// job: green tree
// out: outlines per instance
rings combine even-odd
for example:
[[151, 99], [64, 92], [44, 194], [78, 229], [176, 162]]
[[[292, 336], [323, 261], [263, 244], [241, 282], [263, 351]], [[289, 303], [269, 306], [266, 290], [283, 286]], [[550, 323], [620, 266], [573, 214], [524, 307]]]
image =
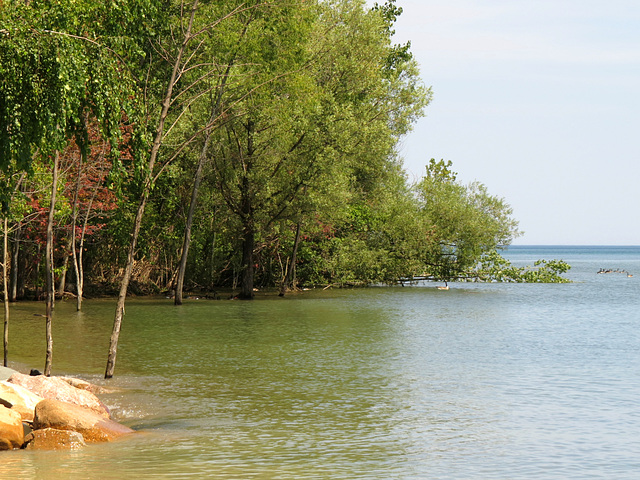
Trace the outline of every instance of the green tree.
[[451, 170], [452, 162], [436, 161], [432, 158], [427, 168], [427, 174], [417, 186], [416, 191], [421, 204], [422, 213], [432, 228], [435, 241], [431, 249], [425, 252], [426, 275], [438, 280], [447, 281], [467, 277], [483, 256], [509, 244], [518, 235], [517, 222], [511, 217], [512, 210], [504, 199], [490, 195], [485, 186], [477, 182], [465, 185], [458, 182], [456, 173]]
[[137, 17], [135, 22], [122, 22], [122, 14], [140, 13], [140, 2], [125, 2], [105, 5], [92, 2], [61, 1], [53, 3], [45, 1], [11, 2], [1, 8], [3, 29], [0, 35], [0, 151], [0, 168], [5, 168], [14, 161], [18, 169], [31, 171], [34, 157], [50, 161], [53, 174], [52, 179], [46, 249], [47, 279], [46, 325], [47, 349], [44, 374], [50, 375], [52, 354], [51, 324], [54, 295], [53, 270], [53, 224], [57, 190], [58, 158], [72, 136], [81, 144], [86, 135], [82, 130], [84, 116], [88, 112], [100, 123], [105, 137], [112, 139], [119, 135], [118, 125], [131, 97], [130, 83], [123, 74], [121, 59], [130, 52], [130, 43], [125, 40], [134, 32], [139, 32], [145, 23]]
[[395, 53], [392, 47], [386, 22], [378, 11], [366, 10], [359, 0], [318, 4], [318, 12], [311, 16], [308, 8], [291, 11], [290, 15], [264, 16], [261, 28], [269, 33], [256, 37], [257, 44], [248, 53], [246, 64], [259, 66], [258, 72], [244, 75], [249, 81], [246, 87], [251, 93], [228, 122], [212, 156], [219, 187], [231, 212], [237, 217], [240, 227], [242, 276], [240, 298], [252, 298], [259, 239], [271, 238], [276, 224], [290, 222], [296, 227], [316, 221], [317, 216], [327, 215], [330, 210], [345, 210], [343, 205], [353, 191], [366, 187], [365, 182], [393, 156], [393, 150], [398, 138], [408, 130], [430, 98], [430, 92], [420, 84], [414, 61], [388, 63]]

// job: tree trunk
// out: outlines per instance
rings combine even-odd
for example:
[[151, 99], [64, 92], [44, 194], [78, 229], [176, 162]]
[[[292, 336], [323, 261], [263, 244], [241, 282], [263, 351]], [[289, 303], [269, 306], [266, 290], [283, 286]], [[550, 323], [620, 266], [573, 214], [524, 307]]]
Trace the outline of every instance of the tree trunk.
[[241, 219], [243, 224], [242, 247], [242, 261], [241, 265], [242, 271], [240, 299], [253, 299], [254, 295], [253, 291], [255, 270], [254, 261], [255, 235], [255, 227], [253, 213], [253, 204], [251, 188], [251, 183], [249, 177], [253, 166], [254, 144], [253, 138], [254, 130], [254, 123], [251, 119], [246, 123], [247, 137], [247, 141], [246, 156], [243, 160], [243, 165], [244, 175], [242, 180], [241, 193]]
[[145, 190], [143, 196], [140, 201], [135, 220], [131, 241], [128, 252], [127, 262], [124, 275], [121, 281], [121, 285], [117, 304], [112, 333], [110, 339], [110, 345], [105, 374], [105, 379], [112, 378], [115, 368], [117, 353], [117, 348], [122, 321], [125, 311], [125, 301], [134, 263], [135, 251], [144, 212], [149, 193], [150, 185], [145, 185]]
[[281, 290], [278, 296], [284, 296], [295, 278], [295, 268], [297, 252], [299, 245], [300, 238], [301, 222], [299, 221], [296, 227], [296, 231], [294, 243], [290, 260], [285, 276], [282, 283]]
[[[184, 280], [190, 243], [191, 231], [199, 187], [201, 182], [203, 167], [207, 157], [207, 153], [210, 140], [213, 130], [209, 129], [206, 135], [204, 144], [201, 150], [195, 175], [191, 199], [185, 227], [182, 252], [179, 267], [177, 274], [174, 305], [182, 305]], [[232, 60], [227, 67], [217, 94], [215, 102], [212, 106], [212, 110], [209, 123], [213, 123], [219, 114], [220, 107], [227, 82], [234, 62]], [[246, 33], [246, 27], [242, 34]]]
[[254, 260], [255, 234], [252, 219], [246, 219], [244, 229], [243, 227], [242, 254], [242, 269], [241, 290], [239, 298], [244, 299], [252, 299], [254, 296], [254, 279], [255, 271]]
[[[77, 311], [81, 311], [83, 298], [84, 275], [83, 266], [83, 261], [84, 241], [93, 201], [93, 197], [89, 203], [83, 224], [79, 244], [79, 250], [76, 246], [75, 235], [74, 233], [74, 240], [72, 243], [72, 256], [74, 264], [74, 270], [76, 278], [76, 288], [77, 298], [76, 307]], [[76, 221], [74, 217], [73, 227], [75, 233]]]
[[3, 256], [3, 286], [4, 296], [3, 300], [4, 306], [4, 318], [3, 341], [3, 351], [4, 353], [3, 364], [6, 368], [8, 365], [8, 346], [9, 324], [9, 296], [7, 268], [9, 259], [8, 256], [8, 237], [9, 233], [8, 226], [8, 220], [5, 216], [4, 223], [4, 233]]
[[[97, 187], [94, 191], [88, 205], [83, 224], [80, 241], [80, 248], [78, 253], [76, 237], [76, 231], [78, 216], [78, 200], [81, 187], [82, 169], [82, 165], [86, 163], [86, 149], [83, 149], [78, 161], [78, 168], [76, 186], [74, 194], [72, 209], [71, 243], [70, 247], [76, 281], [76, 310], [81, 312], [83, 296], [83, 285], [84, 281], [83, 274], [83, 262], [82, 260], [84, 239], [93, 201], [97, 192]], [[87, 121], [85, 117], [84, 122], [86, 128]]]
[[41, 258], [41, 245], [38, 241], [36, 252], [37, 252], [36, 256], [37, 260], [35, 271], [35, 300], [38, 301], [40, 300], [40, 282]]
[[58, 174], [58, 165], [59, 155], [57, 151], [54, 160], [52, 182], [50, 206], [47, 225], [46, 254], [45, 262], [46, 268], [46, 358], [45, 362], [44, 375], [51, 376], [52, 354], [53, 347], [52, 332], [52, 314], [53, 310], [55, 293], [53, 261], [53, 228], [56, 198]]
[[14, 302], [17, 300], [18, 294], [18, 282], [19, 260], [21, 229], [21, 224], [19, 221], [15, 228], [13, 239], [13, 244], [11, 260], [9, 291], [9, 299]]
[[164, 125], [172, 102], [173, 90], [178, 78], [179, 71], [182, 65], [182, 58], [187, 46], [191, 39], [191, 33], [199, 0], [195, 0], [192, 6], [189, 22], [183, 38], [183, 42], [177, 53], [171, 76], [168, 82], [149, 158], [143, 192], [136, 215], [127, 258], [127, 262], [121, 284], [113, 325], [105, 374], [106, 379], [112, 378], [114, 373], [117, 353], [117, 348], [122, 321], [124, 314], [125, 301], [133, 267], [137, 242], [146, 204], [152, 187], [152, 180], [154, 167], [163, 138], [164, 132]]
[[70, 255], [69, 251], [71, 247], [72, 240], [70, 239], [67, 243], [64, 254], [63, 259], [63, 263], [61, 268], [60, 277], [58, 283], [57, 294], [58, 298], [63, 298], [66, 284], [66, 279]]
[[177, 305], [182, 305], [184, 280], [190, 243], [191, 232], [198, 192], [202, 177], [203, 166], [205, 161], [211, 132], [209, 132], [206, 137], [199, 159], [194, 179], [194, 183], [184, 232], [183, 245], [179, 267], [177, 275], [174, 304]]

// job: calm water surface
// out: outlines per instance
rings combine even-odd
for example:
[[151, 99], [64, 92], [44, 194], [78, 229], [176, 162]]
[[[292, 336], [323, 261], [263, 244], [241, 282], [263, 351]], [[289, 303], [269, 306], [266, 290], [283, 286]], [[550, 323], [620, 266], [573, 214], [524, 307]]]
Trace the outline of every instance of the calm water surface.
[[[438, 291], [434, 285], [307, 293], [297, 296], [260, 298], [253, 302], [191, 301], [179, 308], [166, 299], [132, 299], [127, 305], [115, 378], [107, 383], [118, 391], [103, 398], [120, 421], [140, 431], [135, 438], [72, 452], [5, 452], [0, 455], [0, 478], [114, 478], [325, 479], [630, 479], [640, 478], [640, 287], [640, 247], [514, 247], [506, 254], [514, 263], [530, 264], [538, 258], [562, 258], [574, 266], [569, 275], [576, 282], [568, 285], [454, 284], [450, 291]], [[75, 313], [73, 302], [57, 303], [54, 322], [54, 374], [73, 374], [101, 384], [115, 301], [87, 300], [84, 313]], [[43, 304], [23, 303], [12, 306], [10, 359], [16, 369], [42, 368], [44, 361], [44, 333]], [[621, 269], [637, 275], [595, 273], [601, 268]]]

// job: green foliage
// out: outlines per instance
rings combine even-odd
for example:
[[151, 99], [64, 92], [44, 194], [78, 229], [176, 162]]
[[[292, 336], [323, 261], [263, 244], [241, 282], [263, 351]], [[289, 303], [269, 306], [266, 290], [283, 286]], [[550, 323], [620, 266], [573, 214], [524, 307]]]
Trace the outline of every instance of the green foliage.
[[537, 260], [533, 266], [519, 267], [514, 266], [507, 260], [496, 252], [493, 251], [483, 257], [479, 265], [474, 274], [477, 279], [484, 281], [511, 282], [526, 283], [568, 283], [571, 281], [562, 275], [571, 269], [570, 265], [561, 260]]
[[482, 257], [502, 246], [509, 244], [513, 238], [519, 234], [516, 221], [511, 218], [512, 210], [504, 200], [489, 194], [485, 186], [477, 182], [465, 186], [456, 181], [457, 174], [451, 170], [452, 162], [436, 161], [432, 159], [427, 168], [427, 174], [417, 186], [416, 190], [423, 214], [432, 227], [434, 236], [437, 240], [427, 254], [427, 275], [439, 280], [451, 280], [466, 276], [468, 271], [474, 267]]
[[[187, 270], [187, 284], [192, 288], [238, 287], [245, 269], [254, 268], [257, 286], [275, 286], [285, 277], [294, 248], [296, 227], [302, 227], [295, 268], [297, 285], [370, 285], [420, 277], [448, 280], [473, 276], [489, 280], [536, 281], [560, 275], [565, 265], [554, 261], [536, 265], [535, 273], [519, 272], [494, 260], [494, 267], [487, 265], [496, 249], [507, 244], [519, 233], [510, 208], [503, 199], [490, 195], [481, 183], [460, 184], [450, 162], [430, 160], [424, 179], [410, 186], [398, 157], [397, 145], [431, 101], [432, 91], [423, 84], [409, 45], [393, 44], [394, 24], [403, 10], [392, 0], [368, 9], [362, 0], [243, 2], [236, 0], [197, 3], [192, 37], [182, 38], [191, 7], [168, 0], [126, 0], [105, 3], [86, 0], [6, 2], [0, 9], [0, 155], [1, 201], [17, 223], [30, 207], [40, 212], [50, 190], [46, 185], [51, 154], [76, 145], [86, 154], [102, 141], [113, 165], [107, 186], [118, 198], [118, 210], [103, 218], [104, 228], [86, 244], [87, 274], [97, 281], [116, 281], [123, 263], [137, 206], [147, 179], [152, 179], [152, 188], [137, 249], [136, 279], [169, 287], [180, 253], [197, 165], [203, 166]], [[148, 162], [161, 108], [167, 99], [169, 107], [155, 165]], [[56, 217], [62, 231], [69, 231], [69, 200], [61, 199]], [[170, 98], [165, 97], [177, 50], [185, 48]], [[15, 185], [23, 170], [35, 173], [29, 182], [33, 192], [16, 193]], [[73, 171], [62, 171], [62, 182], [74, 183]], [[38, 238], [37, 223], [28, 232]], [[87, 125], [98, 125], [92, 135]]]

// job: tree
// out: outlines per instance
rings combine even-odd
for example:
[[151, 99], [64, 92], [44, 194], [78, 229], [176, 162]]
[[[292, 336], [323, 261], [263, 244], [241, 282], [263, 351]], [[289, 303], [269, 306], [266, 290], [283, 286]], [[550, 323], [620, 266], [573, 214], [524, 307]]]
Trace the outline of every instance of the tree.
[[[202, 59], [202, 53], [205, 49], [207, 37], [218, 25], [244, 11], [256, 8], [262, 3], [251, 5], [224, 3], [221, 11], [214, 5], [200, 4], [198, 0], [194, 0], [188, 9], [182, 4], [174, 6], [168, 10], [170, 14], [167, 20], [171, 29], [176, 28], [169, 35], [160, 38], [158, 44], [148, 45], [150, 54], [153, 50], [161, 53], [156, 72], [158, 76], [138, 87], [140, 91], [149, 92], [153, 100], [160, 103], [159, 111], [154, 120], [150, 120], [148, 126], [153, 140], [141, 171], [141, 188], [140, 199], [133, 224], [124, 273], [121, 280], [105, 373], [105, 378], [111, 378], [114, 372], [117, 352], [117, 347], [124, 311], [125, 302], [135, 259], [136, 248], [146, 206], [154, 184], [161, 174], [176, 157], [203, 132], [213, 129], [218, 118], [212, 118], [210, 122], [181, 143], [172, 154], [167, 154], [162, 165], [156, 171], [156, 163], [160, 157], [160, 151], [167, 137], [193, 105], [212, 91], [210, 79], [216, 75], [216, 61]], [[192, 81], [187, 81], [193, 76]]]
[[[332, 4], [320, 4], [316, 14], [310, 17], [308, 10], [294, 11], [290, 15], [264, 18], [269, 34], [259, 38], [268, 46], [250, 49], [247, 65], [259, 65], [269, 75], [281, 74], [276, 81], [260, 84], [265, 74], [245, 75], [250, 82], [246, 88], [253, 92], [239, 107], [239, 111], [224, 126], [226, 135], [217, 142], [212, 163], [218, 184], [228, 208], [238, 219], [242, 256], [240, 298], [252, 298], [259, 238], [267, 238], [277, 222], [283, 221], [298, 225], [302, 221], [332, 209], [345, 211], [340, 205], [351, 194], [351, 188], [364, 188], [363, 180], [387, 162], [399, 137], [404, 134], [429, 100], [431, 94], [419, 82], [414, 61], [389, 63], [394, 54], [385, 21], [378, 11], [365, 10], [361, 2], [345, 1]], [[275, 45], [287, 55], [276, 55], [270, 48]]]
[[[208, 159], [210, 141], [215, 131], [211, 126], [216, 124], [224, 110], [223, 103], [232, 74], [240, 52], [243, 48], [249, 26], [255, 19], [254, 10], [248, 10], [244, 12], [238, 12], [233, 20], [240, 23], [239, 25], [228, 27], [221, 34], [223, 38], [219, 42], [223, 48], [218, 48], [215, 55], [218, 60], [220, 75], [214, 81], [214, 92], [211, 96], [210, 107], [205, 109], [209, 117], [205, 124], [204, 140], [199, 152], [184, 230], [181, 255], [176, 278], [175, 295], [174, 304], [182, 305], [184, 282], [191, 239], [191, 234], [198, 195], [205, 165]], [[227, 102], [233, 104], [237, 99], [229, 98]], [[222, 51], [229, 43], [228, 53]]]
[[2, 8], [4, 25], [0, 38], [0, 161], [0, 167], [5, 168], [14, 161], [20, 170], [30, 171], [34, 157], [51, 160], [52, 164], [51, 200], [47, 230], [47, 297], [46, 318], [47, 353], [45, 364], [45, 374], [50, 375], [52, 352], [51, 327], [53, 300], [53, 223], [57, 186], [58, 158], [70, 137], [80, 138], [82, 122], [85, 112], [90, 111], [100, 123], [107, 138], [116, 138], [117, 127], [123, 108], [130, 98], [127, 81], [123, 81], [120, 59], [114, 48], [127, 49], [126, 35], [144, 23], [128, 22], [123, 30], [119, 19], [113, 22], [108, 10], [114, 8], [123, 8], [123, 13], [137, 12], [139, 7], [130, 2], [105, 6], [91, 2], [62, 1], [55, 3], [34, 1], [26, 3], [12, 3]]
[[[66, 170], [66, 182], [63, 195], [69, 206], [69, 217], [64, 232], [67, 238], [67, 243], [64, 248], [63, 259], [59, 282], [62, 296], [65, 283], [66, 271], [69, 259], [71, 259], [75, 281], [76, 304], [77, 310], [81, 311], [84, 292], [84, 253], [86, 240], [97, 235], [104, 226], [107, 218], [117, 207], [116, 196], [106, 185], [112, 166], [110, 159], [112, 146], [101, 138], [96, 124], [85, 120], [87, 124], [82, 128], [86, 133], [86, 145], [77, 145], [74, 140], [63, 154], [67, 161]], [[121, 141], [125, 144], [130, 140], [130, 134], [125, 132]], [[128, 152], [120, 151], [120, 161], [129, 156]]]
[[447, 281], [467, 277], [483, 256], [509, 244], [519, 234], [516, 221], [511, 217], [512, 210], [504, 199], [490, 195], [485, 186], [476, 181], [466, 186], [457, 181], [457, 174], [451, 170], [452, 163], [431, 159], [427, 169], [427, 174], [417, 186], [416, 191], [421, 204], [422, 213], [432, 227], [434, 238], [438, 240], [432, 244], [432, 248], [425, 253], [426, 275], [437, 280]]

